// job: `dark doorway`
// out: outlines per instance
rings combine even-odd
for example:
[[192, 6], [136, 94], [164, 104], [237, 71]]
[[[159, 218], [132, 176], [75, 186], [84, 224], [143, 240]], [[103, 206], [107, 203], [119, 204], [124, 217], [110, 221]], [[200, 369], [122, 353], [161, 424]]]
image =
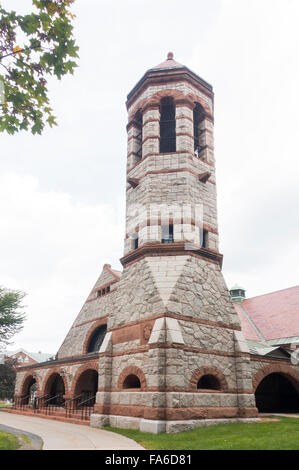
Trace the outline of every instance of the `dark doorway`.
[[282, 375], [277, 373], [272, 373], [263, 379], [258, 386], [255, 393], [256, 403], [259, 412], [289, 412], [299, 412], [299, 396], [295, 388], [289, 379]]
[[30, 376], [26, 381], [23, 388], [23, 395], [24, 397], [22, 401], [23, 404], [29, 404], [30, 402], [33, 398], [35, 391], [36, 393], [37, 387], [37, 386], [35, 378], [32, 376]]
[[59, 374], [55, 374], [50, 389], [50, 397], [53, 397], [52, 398], [49, 402], [50, 405], [62, 406], [64, 403], [64, 399], [63, 397], [65, 393], [65, 388], [64, 383], [62, 378]]
[[89, 405], [93, 405], [95, 400], [95, 396], [97, 392], [98, 386], [98, 373], [96, 370], [88, 369], [80, 375], [76, 384], [75, 391], [75, 396], [81, 395], [79, 401], [82, 402], [86, 400], [91, 399], [88, 403]]

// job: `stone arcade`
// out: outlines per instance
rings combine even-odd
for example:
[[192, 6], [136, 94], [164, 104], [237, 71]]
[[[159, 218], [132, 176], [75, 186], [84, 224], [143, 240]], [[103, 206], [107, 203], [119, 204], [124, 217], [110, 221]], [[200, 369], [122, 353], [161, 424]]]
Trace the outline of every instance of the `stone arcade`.
[[[218, 250], [215, 166], [213, 147], [213, 91], [211, 86], [188, 68], [175, 61], [171, 52], [166, 61], [147, 71], [127, 97], [128, 139], [126, 205], [126, 229], [121, 273], [106, 265], [59, 350], [55, 360], [18, 369], [15, 402], [27, 399], [31, 384], [36, 383], [40, 402], [51, 404], [51, 399], [66, 407], [78, 399], [93, 406], [89, 425], [96, 427], [106, 425], [137, 428], [149, 432], [177, 432], [199, 426], [229, 421], [256, 421], [258, 413], [254, 392], [259, 382], [255, 377], [265, 378], [264, 371], [274, 360], [262, 358], [255, 362], [253, 375], [250, 353], [241, 329], [239, 316], [221, 273], [222, 257]], [[298, 386], [298, 366], [291, 364], [288, 358], [277, 359], [280, 369]]]

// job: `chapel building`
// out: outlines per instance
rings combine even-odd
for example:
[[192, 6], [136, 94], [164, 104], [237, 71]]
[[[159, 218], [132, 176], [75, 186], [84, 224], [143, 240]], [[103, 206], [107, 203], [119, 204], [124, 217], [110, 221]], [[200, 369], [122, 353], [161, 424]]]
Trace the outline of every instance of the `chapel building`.
[[125, 234], [121, 273], [106, 264], [54, 359], [18, 369], [14, 412], [29, 412], [31, 387], [35, 384], [38, 397], [35, 412], [73, 420], [83, 419], [93, 427], [111, 426], [136, 428], [148, 432], [177, 432], [204, 425], [236, 421], [252, 422], [258, 420], [258, 412], [279, 410], [298, 411], [299, 367], [296, 358], [296, 346], [299, 342], [299, 286], [290, 289], [287, 294], [271, 295], [265, 300], [245, 299], [245, 290], [236, 285], [229, 292], [222, 274], [222, 255], [219, 251], [213, 130], [214, 124], [214, 96], [212, 86], [188, 68], [175, 60], [170, 52], [164, 62], [146, 71], [127, 97], [128, 123]]

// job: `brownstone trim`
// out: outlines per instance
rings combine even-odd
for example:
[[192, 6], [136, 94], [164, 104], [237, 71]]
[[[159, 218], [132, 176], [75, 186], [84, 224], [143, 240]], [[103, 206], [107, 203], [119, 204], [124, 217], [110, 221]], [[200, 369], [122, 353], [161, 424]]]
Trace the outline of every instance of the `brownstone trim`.
[[142, 140], [142, 147], [146, 141], [149, 140], [155, 139], [160, 141], [160, 136], [151, 135], [146, 137]]
[[160, 123], [160, 119], [154, 118], [150, 118], [152, 119], [148, 119], [143, 122], [143, 128], [149, 123], [154, 122], [156, 122]]
[[98, 366], [99, 368], [98, 360], [92, 360], [82, 365], [76, 372], [74, 377], [72, 381], [72, 385], [70, 391], [70, 396], [72, 397], [76, 395], [77, 393], [76, 388], [79, 380], [82, 374], [88, 370], [93, 370], [97, 372], [98, 374]]
[[18, 392], [18, 396], [25, 396], [29, 393], [27, 393], [28, 385], [30, 381], [30, 379], [35, 379], [36, 383], [36, 390], [38, 395], [39, 395], [40, 389], [40, 382], [38, 377], [35, 371], [31, 371], [33, 372], [27, 372], [27, 373], [24, 377], [21, 384], [19, 394]]
[[131, 251], [122, 258], [121, 257], [120, 261], [124, 267], [125, 267], [145, 257], [152, 256], [173, 256], [188, 255], [200, 258], [218, 265], [221, 267], [222, 263], [223, 256], [219, 253], [211, 249], [200, 247], [195, 250], [185, 250], [185, 241], [182, 242], [176, 242], [169, 244], [165, 244], [157, 242], [153, 243], [145, 243], [143, 244], [135, 250]]
[[[197, 102], [201, 105], [205, 114], [211, 117], [211, 112], [209, 107], [205, 100], [199, 96], [191, 93], [187, 95], [183, 94], [181, 91], [173, 89], [165, 89], [159, 91], [155, 93], [149, 98], [145, 98], [137, 103], [134, 108], [130, 112], [130, 116], [134, 116], [139, 108], [143, 110], [147, 106], [152, 106], [157, 110], [157, 101], [159, 104], [162, 98], [169, 97], [173, 98], [175, 105], [180, 107], [184, 106], [190, 108], [188, 109], [193, 109], [195, 105], [194, 103]], [[152, 80], [146, 79], [147, 86], [142, 89], [140, 89], [138, 94], [139, 95], [135, 95], [134, 99], [130, 98], [127, 103], [127, 107], [129, 108], [135, 99], [139, 96], [141, 92], [147, 88]], [[168, 73], [167, 80], [168, 82], [183, 83], [187, 81], [192, 83], [192, 80], [180, 80], [181, 77], [176, 77], [173, 81], [170, 77]], [[212, 94], [205, 90], [205, 94], [213, 101]], [[197, 83], [195, 88], [199, 88]], [[153, 81], [156, 83], [156, 80]]]
[[175, 117], [176, 120], [185, 119], [193, 123], [193, 119], [186, 115], [180, 115]]
[[214, 367], [213, 367], [203, 366], [205, 367], [201, 367], [195, 371], [193, 373], [190, 380], [190, 388], [193, 390], [201, 390], [197, 388], [197, 386], [199, 379], [205, 375], [211, 375], [217, 379], [220, 388], [217, 390], [210, 390], [208, 391], [212, 393], [216, 391], [226, 391], [228, 388], [227, 382], [222, 372]]
[[289, 380], [295, 388], [299, 394], [299, 369], [297, 372], [289, 366], [282, 364], [273, 364], [264, 367], [257, 372], [253, 378], [253, 388], [255, 392], [262, 380], [270, 374], [275, 373], [281, 374]]
[[210, 162], [205, 159], [201, 158], [200, 158], [193, 153], [186, 149], [184, 150], [184, 149], [176, 152], [158, 153], [149, 152], [149, 153], [143, 155], [141, 159], [131, 168], [130, 167], [130, 172], [134, 170], [137, 166], [144, 162], [145, 159], [151, 157], [167, 155], [180, 154], [185, 154], [193, 157], [196, 161], [200, 161], [202, 165], [207, 165], [213, 167], [215, 167], [214, 162]]
[[106, 316], [101, 318], [96, 321], [95, 322], [88, 331], [85, 337], [85, 339], [83, 345], [82, 354], [84, 355], [89, 353], [87, 351], [89, 343], [93, 333], [99, 326], [107, 324], [108, 320], [108, 316]]
[[172, 343], [168, 344], [166, 343], [158, 344], [159, 343], [155, 344], [149, 345], [149, 349], [178, 349], [183, 350], [187, 352], [191, 352], [196, 353], [212, 355], [226, 357], [245, 357], [249, 358], [251, 354], [247, 353], [232, 353], [214, 350], [209, 350], [192, 347], [185, 346], [177, 343]]
[[[195, 393], [200, 393], [204, 394], [208, 393], [225, 394], [234, 394], [251, 395], [254, 393], [252, 389], [248, 390], [245, 389], [241, 390], [236, 389], [218, 390], [212, 390], [198, 389], [194, 390], [194, 388], [186, 387], [147, 387], [143, 392], [157, 392], [161, 393], [170, 392]], [[106, 391], [111, 392], [120, 392], [124, 389], [116, 387], [112, 388], [103, 387], [99, 387], [98, 390], [100, 392]]]
[[192, 139], [194, 139], [194, 135], [188, 134], [190, 133], [182, 132], [178, 132], [177, 134], [176, 132], [176, 137], [184, 136], [188, 137]]
[[[94, 322], [99, 320], [99, 318], [94, 318], [96, 319], [87, 320], [84, 322], [74, 325], [73, 327], [78, 327], [84, 325], [88, 323]], [[108, 322], [108, 315], [104, 315], [106, 316], [101, 317], [101, 319], [106, 320], [104, 321]]]
[[140, 324], [146, 321], [155, 320], [162, 317], [167, 317], [174, 318], [178, 320], [197, 323], [206, 325], [211, 326], [215, 326], [220, 328], [224, 328], [239, 331], [241, 331], [241, 327], [237, 327], [212, 321], [195, 318], [169, 312], [164, 312], [154, 316], [145, 318], [140, 320], [137, 320], [133, 322], [129, 322], [123, 325], [116, 326], [108, 329], [109, 332], [120, 329], [137, 324]]
[[275, 364], [280, 363], [285, 364], [289, 366], [290, 364], [290, 359], [286, 357], [287, 358], [279, 358], [281, 357], [273, 358], [269, 358], [271, 357], [266, 358], [265, 356], [260, 356], [256, 354], [250, 354], [250, 360], [254, 362], [261, 362], [267, 364]]
[[184, 346], [180, 344], [174, 343], [163, 343], [159, 344], [153, 344], [140, 348], [118, 352], [108, 353], [100, 353], [99, 357], [110, 357], [123, 356], [147, 352], [151, 349], [179, 349], [188, 352], [203, 354], [218, 356], [223, 357], [245, 357], [249, 358], [249, 353], [231, 353], [213, 350], [208, 350], [197, 348]]
[[[135, 366], [127, 366], [121, 373], [118, 380], [118, 387], [119, 389], [123, 389], [123, 384], [126, 377], [130, 375], [134, 375], [138, 377], [140, 382], [141, 388], [137, 390], [142, 390], [146, 389], [147, 385], [144, 373], [141, 369]], [[125, 390], [136, 391], [136, 389], [127, 389]]]
[[139, 158], [141, 162], [140, 156], [139, 154], [133, 151], [132, 151], [127, 154], [127, 158], [131, 157], [129, 156], [134, 156]]
[[155, 102], [151, 100], [149, 103], [145, 103], [145, 105], [143, 107], [143, 114], [145, 115], [148, 111], [152, 110], [159, 111], [160, 105], [160, 103], [159, 102]]
[[104, 405], [96, 404], [94, 409], [95, 413], [112, 415], [136, 417], [157, 420], [180, 420], [203, 419], [214, 419], [244, 417], [257, 417], [258, 412], [256, 408], [248, 408], [244, 407], [240, 408], [236, 407], [200, 407], [178, 408], [157, 408], [141, 406], [123, 405]]

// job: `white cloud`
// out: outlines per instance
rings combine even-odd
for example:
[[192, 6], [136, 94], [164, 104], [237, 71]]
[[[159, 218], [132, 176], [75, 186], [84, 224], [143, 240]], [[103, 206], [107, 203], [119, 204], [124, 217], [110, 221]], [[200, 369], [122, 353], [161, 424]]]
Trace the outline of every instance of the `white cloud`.
[[112, 206], [102, 204], [91, 205], [74, 202], [69, 194], [65, 193], [41, 191], [37, 178], [10, 173], [0, 176], [0, 257], [1, 261], [0, 270], [1, 283], [7, 287], [27, 291], [26, 301], [28, 317], [24, 330], [15, 337], [18, 347], [55, 352], [82, 305], [105, 262], [115, 262], [121, 255], [123, 231], [123, 223], [117, 210]]

